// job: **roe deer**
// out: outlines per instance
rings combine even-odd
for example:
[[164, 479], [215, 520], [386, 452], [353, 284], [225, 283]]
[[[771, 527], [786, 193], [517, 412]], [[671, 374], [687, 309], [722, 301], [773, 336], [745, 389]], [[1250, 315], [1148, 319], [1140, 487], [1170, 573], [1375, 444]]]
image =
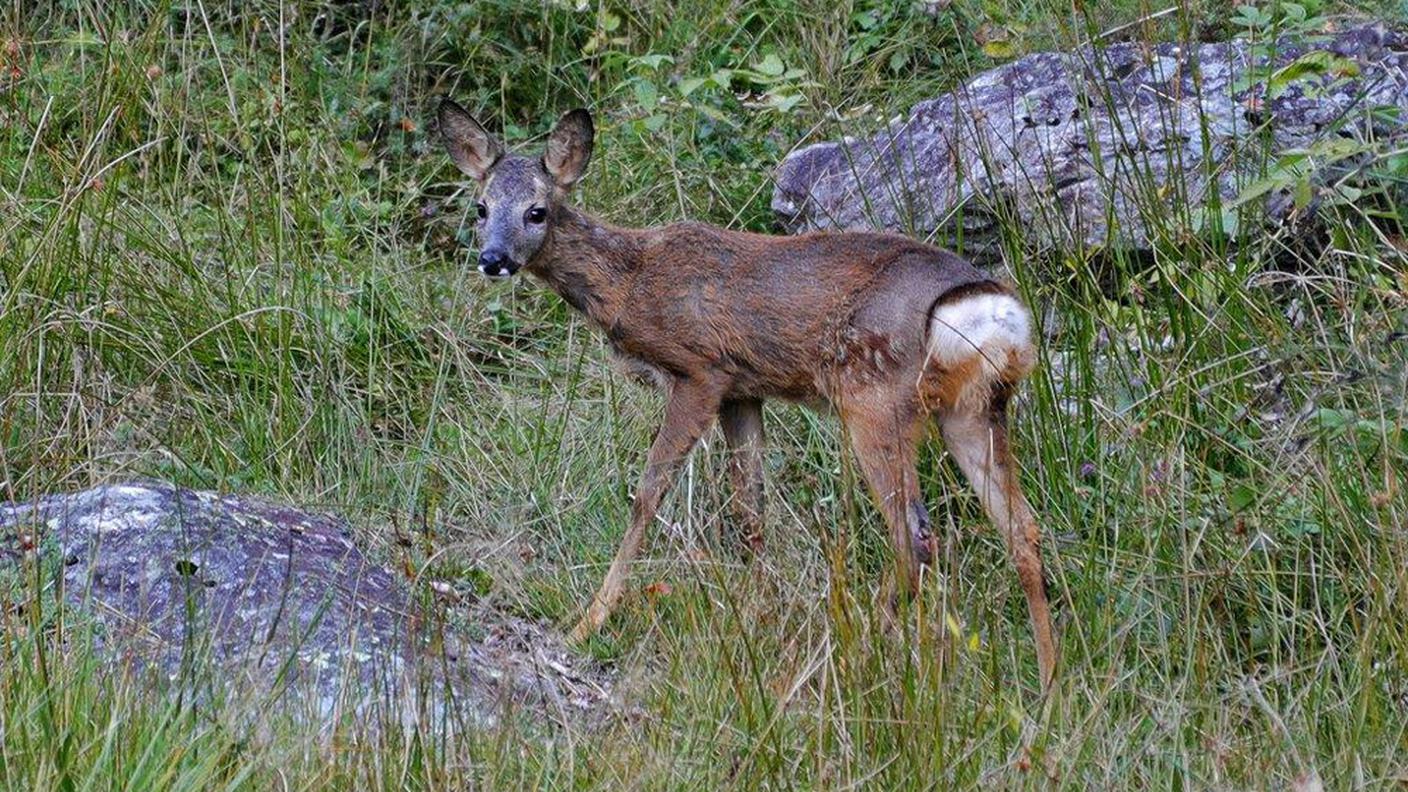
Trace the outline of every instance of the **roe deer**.
[[887, 233], [820, 233], [773, 237], [688, 222], [650, 230], [608, 226], [566, 202], [566, 194], [582, 175], [591, 155], [595, 128], [587, 110], [572, 110], [557, 122], [540, 157], [512, 155], [459, 105], [446, 98], [438, 110], [439, 125], [449, 154], [459, 169], [478, 182], [479, 271], [491, 277], [508, 277], [522, 270], [539, 277], [604, 333], [613, 352], [633, 373], [658, 385], [667, 395], [664, 422], [654, 440], [634, 500], [630, 524], [603, 584], [572, 636], [579, 641], [593, 633], [609, 616], [663, 496], [688, 454], [717, 416], [730, 451], [730, 475], [741, 537], [755, 551], [763, 542], [762, 399], [770, 397], [828, 405], [838, 412], [873, 496], [888, 525], [903, 589], [914, 592], [921, 566], [931, 562], [935, 544], [915, 469], [917, 447], [928, 416], [936, 417], [944, 441], [1008, 545], [1029, 608], [1043, 687], [1053, 680], [1056, 656], [1035, 519], [1021, 491], [1006, 426], [1006, 403], [1035, 362], [1030, 314], [1009, 289], [950, 252]]

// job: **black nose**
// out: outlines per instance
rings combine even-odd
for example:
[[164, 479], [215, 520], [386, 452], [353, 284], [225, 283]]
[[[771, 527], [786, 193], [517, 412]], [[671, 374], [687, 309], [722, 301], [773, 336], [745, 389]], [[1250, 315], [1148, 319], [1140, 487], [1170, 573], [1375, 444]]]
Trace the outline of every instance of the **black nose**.
[[514, 269], [508, 256], [497, 250], [484, 250], [479, 258], [478, 268], [483, 274], [493, 277], [511, 275]]

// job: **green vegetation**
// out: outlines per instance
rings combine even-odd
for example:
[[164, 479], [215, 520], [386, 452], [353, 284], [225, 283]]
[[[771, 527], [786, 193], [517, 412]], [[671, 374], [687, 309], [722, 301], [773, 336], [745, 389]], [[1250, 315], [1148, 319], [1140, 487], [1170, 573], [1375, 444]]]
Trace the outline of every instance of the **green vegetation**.
[[[1277, 230], [1235, 247], [1174, 234], [1150, 256], [1033, 255], [1014, 226], [1005, 246], [1010, 273], [1033, 304], [1061, 319], [1015, 417], [1027, 488], [1042, 517], [1064, 652], [1059, 690], [1040, 699], [1025, 607], [1001, 546], [935, 440], [921, 472], [945, 551], [928, 593], [894, 630], [882, 625], [885, 538], [830, 419], [788, 406], [769, 409], [769, 551], [748, 568], [717, 549], [728, 500], [717, 435], [690, 463], [624, 607], [589, 650], [620, 669], [628, 707], [600, 727], [452, 735], [344, 722], [323, 733], [270, 717], [264, 728], [99, 670], [74, 625], [6, 606], [0, 643], [0, 787], [7, 789], [354, 789], [999, 787], [1196, 788], [1389, 786], [1408, 777], [1408, 368], [1408, 262], [1400, 209], [1389, 190], [1372, 201], [1338, 202], [1314, 245]], [[469, 267], [463, 186], [427, 128], [437, 96], [450, 93], [517, 144], [534, 143], [560, 111], [584, 104], [598, 113], [598, 148], [579, 201], [614, 222], [647, 225], [687, 218], [767, 230], [770, 171], [794, 143], [859, 133], [1004, 57], [1073, 43], [1156, 10], [1123, 0], [1093, 8], [1015, 0], [937, 2], [793, 0], [607, 3], [401, 0], [386, 2], [18, 2], [0, 10], [0, 501], [145, 474], [200, 487], [260, 492], [347, 513], [374, 555], [455, 580], [511, 610], [566, 625], [587, 601], [614, 549], [661, 401], [609, 373], [601, 345], [558, 299], [531, 282], [486, 283]], [[1221, 36], [1307, 14], [1200, 3], [1121, 32], [1122, 37]], [[40, 574], [6, 587], [39, 601]]]

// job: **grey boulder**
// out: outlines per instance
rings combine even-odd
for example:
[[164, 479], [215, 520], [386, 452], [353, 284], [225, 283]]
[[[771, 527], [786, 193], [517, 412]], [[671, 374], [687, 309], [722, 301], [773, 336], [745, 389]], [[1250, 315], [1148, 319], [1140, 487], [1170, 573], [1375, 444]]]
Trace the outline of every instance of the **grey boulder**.
[[[69, 608], [70, 635], [89, 635], [100, 657], [118, 667], [157, 677], [156, 682], [223, 692], [225, 701], [283, 702], [295, 713], [326, 720], [340, 713], [412, 722], [428, 718], [451, 725], [484, 726], [511, 710], [554, 719], [592, 712], [609, 700], [609, 675], [569, 652], [551, 630], [486, 607], [465, 606], [454, 620], [434, 594], [416, 594], [405, 578], [369, 561], [356, 547], [342, 519], [257, 498], [197, 491], [147, 482], [102, 486], [76, 493], [0, 505], [0, 567], [10, 567], [12, 608]], [[41, 596], [34, 597], [35, 577], [43, 581]]]
[[[1367, 140], [1390, 148], [1408, 137], [1408, 35], [1380, 24], [1364, 24], [1337, 32], [1257, 44], [1244, 40], [1194, 45], [1123, 43], [1065, 53], [1035, 53], [977, 76], [951, 93], [923, 102], [872, 137], [809, 145], [786, 156], [778, 173], [771, 205], [785, 231], [881, 228], [964, 239], [968, 249], [992, 249], [1002, 221], [1017, 224], [1036, 246], [1151, 249], [1169, 227], [1197, 232], [1208, 224], [1200, 214], [1215, 196], [1223, 206], [1257, 191], [1248, 189], [1278, 157], [1292, 151], [1319, 150], [1313, 160], [1343, 164], [1320, 173], [1320, 184], [1358, 161], [1344, 153]], [[1245, 203], [1269, 221], [1283, 221], [1297, 207], [1289, 190], [1276, 189]]]

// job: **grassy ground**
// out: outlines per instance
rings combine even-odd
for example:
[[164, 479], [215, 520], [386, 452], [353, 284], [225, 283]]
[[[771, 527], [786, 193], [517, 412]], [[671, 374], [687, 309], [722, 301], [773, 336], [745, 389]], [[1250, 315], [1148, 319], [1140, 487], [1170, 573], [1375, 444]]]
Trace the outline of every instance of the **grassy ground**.
[[[471, 272], [461, 185], [426, 128], [436, 96], [451, 93], [520, 144], [536, 139], [560, 110], [587, 104], [599, 115], [598, 150], [580, 202], [618, 223], [653, 224], [686, 218], [766, 230], [770, 170], [795, 142], [859, 132], [1013, 53], [1065, 45], [1156, 10], [1122, 0], [1090, 10], [1027, 0], [956, 0], [930, 15], [906, 3], [803, 0], [575, 5], [569, 2], [195, 2], [13, 3], [0, 10], [0, 501], [145, 474], [196, 486], [259, 492], [348, 513], [373, 553], [471, 583], [505, 608], [565, 624], [579, 613], [615, 547], [660, 401], [609, 374], [601, 345], [559, 300], [532, 283], [488, 284]], [[618, 667], [637, 712], [595, 731], [434, 734], [340, 726], [329, 736], [275, 721], [256, 739], [225, 717], [101, 672], [60, 626], [6, 614], [0, 661], [0, 787], [8, 789], [221, 789], [708, 788], [1113, 787], [1150, 788], [1385, 787], [1408, 780], [1408, 683], [1407, 308], [1402, 212], [1386, 198], [1373, 209], [1337, 208], [1320, 246], [1268, 232], [1241, 245], [1171, 244], [1147, 257], [1033, 254], [1011, 228], [1006, 266], [1031, 302], [1062, 321], [1016, 409], [1025, 485], [1042, 516], [1064, 650], [1059, 690], [1042, 701], [1023, 602], [1001, 546], [935, 441], [921, 475], [946, 547], [936, 576], [899, 633], [882, 629], [874, 606], [888, 562], [883, 537], [830, 419], [785, 406], [769, 410], [769, 553], [746, 569], [714, 551], [727, 500], [717, 435], [692, 460], [622, 612], [588, 649]], [[1119, 35], [1229, 35], [1229, 7], [1212, 1]]]

